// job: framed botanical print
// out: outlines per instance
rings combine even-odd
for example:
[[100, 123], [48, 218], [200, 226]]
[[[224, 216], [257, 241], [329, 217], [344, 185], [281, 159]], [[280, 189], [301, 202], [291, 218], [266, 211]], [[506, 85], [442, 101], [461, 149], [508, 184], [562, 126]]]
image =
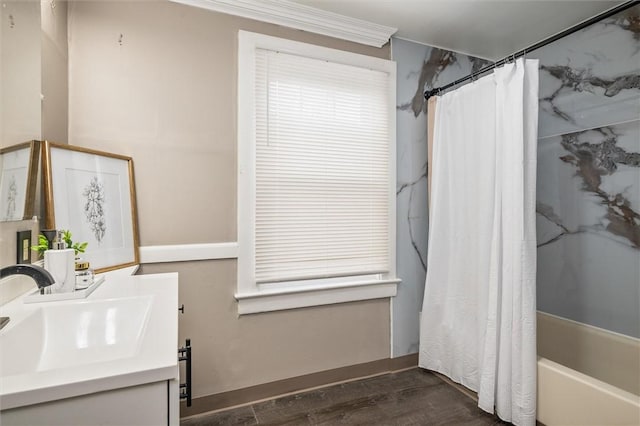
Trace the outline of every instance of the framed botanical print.
[[88, 246], [83, 256], [97, 272], [102, 272], [138, 264], [138, 233], [133, 165], [132, 158], [75, 146], [52, 143], [47, 141], [44, 146], [44, 177], [46, 216], [46, 227], [50, 229], [65, 229], [71, 231], [74, 240], [87, 242]]

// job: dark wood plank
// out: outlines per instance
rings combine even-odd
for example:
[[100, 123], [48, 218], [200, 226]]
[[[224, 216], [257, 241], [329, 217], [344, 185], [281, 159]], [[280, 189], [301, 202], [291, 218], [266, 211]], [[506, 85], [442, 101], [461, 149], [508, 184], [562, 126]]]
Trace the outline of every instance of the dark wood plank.
[[370, 390], [361, 382], [355, 382], [353, 383], [341, 384], [330, 387], [283, 397], [277, 399], [254, 404], [254, 409], [258, 420], [260, 424], [285, 424], [306, 419], [311, 423], [310, 414], [311, 412], [324, 409], [346, 403], [355, 399], [365, 397], [370, 394]]
[[193, 416], [180, 421], [180, 426], [250, 426], [257, 425], [258, 423], [251, 405], [212, 413]]
[[186, 407], [185, 403], [181, 403], [180, 408], [181, 417], [185, 417], [222, 409], [226, 407], [238, 406], [255, 401], [272, 398], [276, 395], [281, 395], [296, 392], [300, 392], [311, 388], [381, 373], [386, 373], [412, 367], [417, 367], [418, 361], [418, 354], [413, 354], [391, 359], [387, 358], [355, 365], [333, 369], [249, 387], [200, 397], [193, 398], [191, 407]]
[[315, 410], [311, 414], [316, 424], [325, 425], [344, 424], [395, 425], [427, 425], [450, 424], [489, 425], [493, 424], [495, 418], [479, 410], [471, 400], [440, 380], [420, 373], [416, 371], [395, 377], [390, 377], [389, 383], [378, 387], [378, 391], [364, 400], [352, 401], [353, 405], [336, 406], [323, 410]]
[[282, 397], [253, 404], [250, 416], [246, 410], [239, 409], [199, 416], [200, 423], [191, 423], [181, 422], [182, 426], [254, 424], [274, 426], [279, 425], [382, 425], [386, 426], [435, 425], [457, 425], [480, 426], [505, 425], [498, 418], [479, 409], [475, 401], [428, 371], [416, 369], [396, 373], [392, 373]]

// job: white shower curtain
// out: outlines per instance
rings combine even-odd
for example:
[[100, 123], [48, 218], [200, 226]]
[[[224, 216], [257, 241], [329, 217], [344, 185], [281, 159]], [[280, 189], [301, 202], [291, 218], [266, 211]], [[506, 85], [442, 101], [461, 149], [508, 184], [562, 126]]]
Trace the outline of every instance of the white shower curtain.
[[493, 74], [444, 95], [436, 103], [427, 275], [422, 314], [419, 365], [444, 374], [478, 393], [479, 407], [517, 425], [536, 425], [536, 275], [535, 191], [538, 100], [538, 61], [520, 59], [495, 70]]

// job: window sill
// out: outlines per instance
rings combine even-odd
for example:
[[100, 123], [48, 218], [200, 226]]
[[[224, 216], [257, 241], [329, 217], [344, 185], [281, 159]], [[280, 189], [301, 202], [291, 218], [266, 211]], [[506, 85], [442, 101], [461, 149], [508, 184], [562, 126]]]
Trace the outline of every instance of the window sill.
[[265, 290], [257, 292], [236, 293], [235, 297], [238, 302], [238, 312], [241, 315], [323, 305], [390, 297], [396, 296], [397, 291], [397, 285], [402, 281], [399, 279], [388, 279], [384, 280], [363, 281], [337, 284], [329, 286], [302, 286], [293, 288]]

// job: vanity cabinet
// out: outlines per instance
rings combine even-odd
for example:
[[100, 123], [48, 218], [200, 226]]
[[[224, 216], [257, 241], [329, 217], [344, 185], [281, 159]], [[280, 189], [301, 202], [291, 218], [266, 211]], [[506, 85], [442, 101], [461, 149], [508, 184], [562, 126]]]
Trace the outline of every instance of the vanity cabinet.
[[0, 413], [0, 423], [7, 426], [18, 425], [30, 426], [45, 425], [49, 426], [130, 425], [179, 425], [178, 380], [170, 380], [95, 393], [65, 399], [5, 410]]
[[180, 377], [178, 359], [178, 273], [172, 273], [132, 276], [113, 271], [106, 273], [105, 282], [84, 300], [52, 301], [37, 303], [22, 303], [28, 293], [0, 307], [0, 315], [10, 317], [12, 321], [0, 331], [0, 425], [179, 425]]

